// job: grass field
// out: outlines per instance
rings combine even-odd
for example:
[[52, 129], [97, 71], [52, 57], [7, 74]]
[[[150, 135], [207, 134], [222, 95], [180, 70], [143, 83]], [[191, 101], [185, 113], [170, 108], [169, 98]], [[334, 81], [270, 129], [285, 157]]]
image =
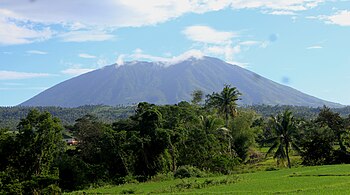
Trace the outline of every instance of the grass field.
[[331, 165], [327, 166], [301, 167], [271, 171], [260, 171], [253, 173], [247, 173], [228, 176], [222, 176], [203, 178], [179, 179], [157, 182], [150, 182], [135, 184], [128, 184], [117, 186], [108, 186], [101, 188], [92, 189], [71, 193], [74, 194], [83, 194], [83, 192], [90, 194], [178, 194], [290, 194], [350, 194], [350, 165]]

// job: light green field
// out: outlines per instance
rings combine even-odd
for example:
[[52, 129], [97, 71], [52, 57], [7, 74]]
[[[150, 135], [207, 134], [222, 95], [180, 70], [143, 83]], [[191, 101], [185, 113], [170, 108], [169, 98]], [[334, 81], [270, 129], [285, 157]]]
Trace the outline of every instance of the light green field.
[[[169, 181], [155, 182], [150, 182], [135, 184], [128, 184], [117, 186], [110, 186], [96, 189], [84, 190], [85, 193], [98, 194], [118, 194], [122, 193], [147, 194], [277, 194], [297, 194], [350, 194], [350, 165], [329, 165], [331, 166], [302, 167], [272, 171], [262, 171], [251, 173], [239, 174], [235, 176], [224, 176], [204, 178], [192, 178], [183, 180], [177, 179]], [[185, 186], [188, 184], [204, 184], [200, 187], [193, 185], [188, 189], [185, 187], [177, 189], [176, 185], [187, 184], [181, 186]], [[216, 183], [213, 185], [209, 185], [205, 186], [204, 183]], [[79, 192], [75, 192], [74, 194], [82, 194], [83, 190]], [[225, 184], [218, 184], [223, 183], [226, 181], [232, 181]]]

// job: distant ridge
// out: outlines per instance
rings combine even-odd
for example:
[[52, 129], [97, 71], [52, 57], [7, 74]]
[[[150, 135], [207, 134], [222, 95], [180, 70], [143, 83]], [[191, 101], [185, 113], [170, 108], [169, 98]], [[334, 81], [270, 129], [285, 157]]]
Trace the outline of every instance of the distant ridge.
[[189, 102], [193, 90], [199, 89], [208, 94], [221, 91], [224, 84], [230, 84], [238, 88], [242, 95], [242, 100], [238, 103], [250, 105], [256, 104], [277, 105], [290, 105], [316, 107], [326, 105], [330, 107], [342, 107], [341, 104], [326, 101], [303, 93], [290, 87], [279, 84], [238, 66], [230, 64], [218, 59], [209, 57], [196, 58], [192, 57], [172, 65], [162, 62], [151, 62], [137, 61], [127, 62], [122, 65], [112, 65], [93, 71], [84, 74], [65, 81], [54, 86], [46, 90], [32, 98], [19, 105], [24, 106], [49, 106], [76, 107], [84, 105], [96, 105], [100, 104], [107, 105], [134, 104], [143, 101], [158, 104], [173, 104], [184, 100]]

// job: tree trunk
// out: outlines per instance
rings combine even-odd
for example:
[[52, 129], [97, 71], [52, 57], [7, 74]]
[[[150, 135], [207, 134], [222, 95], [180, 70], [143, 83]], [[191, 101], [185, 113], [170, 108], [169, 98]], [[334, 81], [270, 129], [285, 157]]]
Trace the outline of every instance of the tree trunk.
[[288, 163], [288, 167], [291, 168], [291, 165], [289, 155], [289, 149], [288, 145], [290, 144], [286, 144], [286, 154]]

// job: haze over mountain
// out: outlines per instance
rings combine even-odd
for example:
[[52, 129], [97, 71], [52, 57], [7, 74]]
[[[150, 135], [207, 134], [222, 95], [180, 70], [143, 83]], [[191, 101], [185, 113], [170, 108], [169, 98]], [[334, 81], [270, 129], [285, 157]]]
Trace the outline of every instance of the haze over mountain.
[[290, 87], [279, 84], [243, 68], [230, 64], [218, 59], [209, 57], [204, 57], [198, 58], [192, 57], [185, 60], [172, 64], [164, 62], [152, 62], [138, 61], [126, 62], [122, 65], [114, 64], [73, 78], [65, 81], [50, 88], [21, 104], [23, 106], [49, 106], [76, 107], [84, 105], [92, 105], [103, 104], [105, 105], [132, 104], [144, 101], [157, 104], [173, 104], [184, 100], [189, 101], [193, 90], [198, 89], [202, 90], [206, 94], [221, 91], [225, 83], [237, 87], [242, 94], [240, 104], [294, 105], [303, 106], [317, 107], [325, 105], [332, 107], [341, 107], [342, 105], [317, 98], [303, 93]]

